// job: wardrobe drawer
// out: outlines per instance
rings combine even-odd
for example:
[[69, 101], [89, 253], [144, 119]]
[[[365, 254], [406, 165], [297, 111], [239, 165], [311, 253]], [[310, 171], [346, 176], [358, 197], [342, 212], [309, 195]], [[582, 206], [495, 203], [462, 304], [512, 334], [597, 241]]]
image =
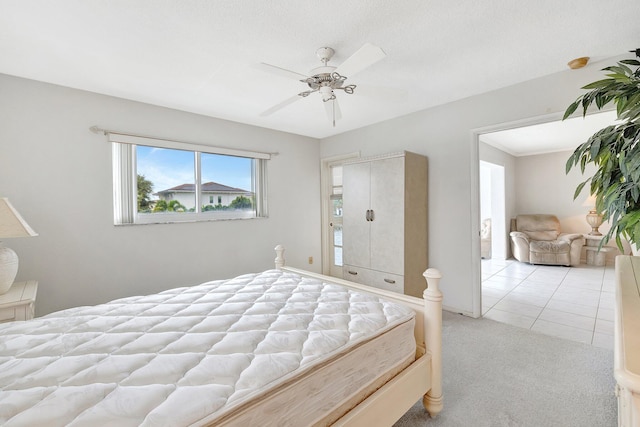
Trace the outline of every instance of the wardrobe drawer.
[[364, 268], [347, 265], [343, 265], [343, 279], [357, 283], [362, 284], [367, 284], [367, 279], [370, 275], [370, 271]]
[[404, 277], [400, 275], [372, 270], [364, 268], [347, 265], [343, 265], [343, 278], [347, 280], [381, 289], [387, 290], [399, 293], [404, 293]]
[[374, 271], [371, 271], [371, 277], [369, 285], [373, 286], [380, 289], [383, 289], [399, 293], [404, 293], [404, 277], [402, 276], [390, 273]]

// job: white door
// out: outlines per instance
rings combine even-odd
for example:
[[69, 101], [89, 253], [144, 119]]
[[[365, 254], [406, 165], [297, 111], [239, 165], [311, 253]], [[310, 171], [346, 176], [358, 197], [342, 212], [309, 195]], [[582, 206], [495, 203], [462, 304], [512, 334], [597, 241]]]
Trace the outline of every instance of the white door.
[[370, 209], [370, 162], [359, 163], [344, 165], [343, 170], [343, 230], [342, 234], [343, 250], [343, 260], [345, 264], [368, 268], [370, 267], [370, 223], [367, 219], [367, 213]]
[[395, 157], [371, 162], [371, 208], [373, 212], [373, 221], [370, 222], [371, 226], [370, 240], [371, 250], [371, 268], [380, 271], [388, 272], [400, 275], [404, 275], [404, 157]]

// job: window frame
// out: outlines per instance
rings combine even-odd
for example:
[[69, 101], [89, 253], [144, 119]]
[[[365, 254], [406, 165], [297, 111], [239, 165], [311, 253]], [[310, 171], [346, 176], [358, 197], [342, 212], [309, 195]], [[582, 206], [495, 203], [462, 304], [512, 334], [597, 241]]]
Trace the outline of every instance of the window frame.
[[[112, 144], [114, 200], [114, 225], [158, 224], [229, 220], [268, 218], [267, 205], [266, 169], [270, 154], [186, 143], [114, 133], [109, 133], [109, 140]], [[139, 213], [137, 206], [137, 168], [136, 149], [137, 145], [160, 148], [187, 151], [194, 154], [195, 212], [173, 212]], [[245, 212], [233, 211], [202, 211], [201, 200], [202, 196], [201, 181], [200, 157], [202, 153], [247, 158], [252, 160], [252, 189], [255, 199], [254, 209]]]

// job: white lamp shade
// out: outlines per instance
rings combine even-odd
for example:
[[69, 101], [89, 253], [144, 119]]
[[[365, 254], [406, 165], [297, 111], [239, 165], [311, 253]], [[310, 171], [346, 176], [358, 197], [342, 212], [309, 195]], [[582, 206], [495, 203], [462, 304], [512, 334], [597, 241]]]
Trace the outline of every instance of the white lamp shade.
[[582, 206], [586, 207], [590, 207], [591, 209], [595, 209], [596, 202], [596, 198], [595, 195], [592, 194], [588, 196], [582, 204]]
[[32, 237], [38, 235], [26, 222], [11, 204], [7, 198], [0, 198], [0, 238]]

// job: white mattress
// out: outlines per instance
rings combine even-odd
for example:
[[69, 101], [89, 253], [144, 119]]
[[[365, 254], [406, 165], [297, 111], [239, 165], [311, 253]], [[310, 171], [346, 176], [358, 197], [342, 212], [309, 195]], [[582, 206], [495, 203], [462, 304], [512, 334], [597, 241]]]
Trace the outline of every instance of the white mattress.
[[[309, 395], [318, 390], [329, 390], [348, 372], [349, 384], [356, 384], [355, 373], [361, 384], [345, 391], [354, 398], [370, 392], [366, 387], [379, 386], [378, 372], [399, 370], [415, 352], [412, 329], [414, 312], [406, 307], [337, 286], [275, 270], [262, 273], [245, 275], [230, 280], [210, 282], [198, 286], [174, 289], [155, 295], [122, 299], [98, 306], [70, 309], [32, 320], [0, 325], [0, 424], [4, 426], [110, 425], [117, 426], [170, 426], [216, 424], [223, 421], [235, 424], [234, 417], [255, 417], [248, 412], [249, 401], [268, 402], [257, 409], [263, 426], [270, 420], [277, 425], [282, 414], [270, 412], [291, 401], [281, 396]], [[350, 356], [350, 367], [337, 370], [339, 377], [327, 376], [327, 369]], [[401, 341], [379, 342], [384, 333], [403, 330]], [[359, 366], [365, 356], [376, 359], [373, 373]], [[310, 380], [314, 371], [323, 373], [322, 380]], [[300, 380], [304, 391], [292, 389], [291, 385]], [[314, 414], [305, 421], [324, 422]], [[321, 408], [320, 413], [335, 409]]]

